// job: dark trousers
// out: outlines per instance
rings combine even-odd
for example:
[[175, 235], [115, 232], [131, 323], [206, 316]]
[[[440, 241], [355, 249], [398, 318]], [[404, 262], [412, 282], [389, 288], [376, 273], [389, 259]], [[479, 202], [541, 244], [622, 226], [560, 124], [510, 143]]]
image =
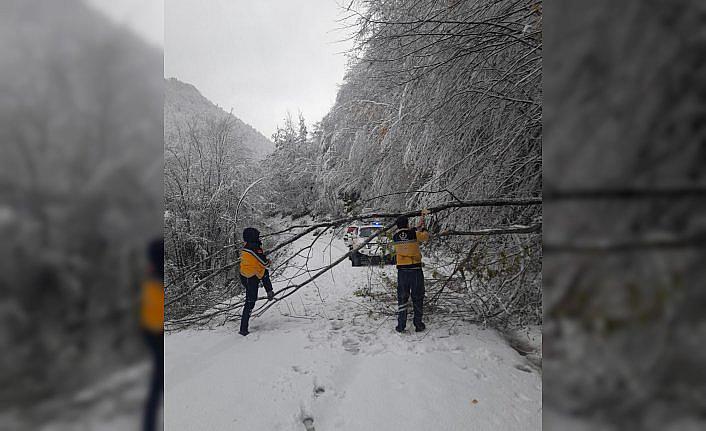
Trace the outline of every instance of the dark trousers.
[[143, 430], [148, 431], [152, 431], [156, 429], [156, 423], [157, 415], [161, 401], [163, 391], [164, 359], [164, 353], [163, 334], [158, 334], [144, 330], [144, 337], [152, 358], [153, 366], [144, 413], [143, 422]]
[[398, 269], [398, 285], [397, 289], [398, 305], [398, 326], [402, 329], [406, 328], [407, 316], [407, 304], [411, 295], [414, 312], [413, 322], [416, 328], [422, 325], [423, 311], [423, 301], [425, 292], [423, 271], [420, 267], [419, 269]]
[[255, 276], [247, 278], [241, 275], [240, 276], [241, 284], [245, 287], [246, 291], [245, 305], [244, 305], [241, 318], [240, 329], [241, 332], [247, 332], [248, 330], [251, 313], [254, 308], [258, 295], [258, 287], [261, 280], [266, 290], [272, 290], [272, 286], [268, 271], [266, 270], [262, 280], [259, 279]]

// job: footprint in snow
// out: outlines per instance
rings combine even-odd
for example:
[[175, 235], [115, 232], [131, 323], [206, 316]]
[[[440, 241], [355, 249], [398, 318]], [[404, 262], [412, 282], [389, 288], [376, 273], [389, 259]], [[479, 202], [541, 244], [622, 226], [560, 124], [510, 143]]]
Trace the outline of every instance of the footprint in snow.
[[343, 339], [342, 344], [345, 350], [351, 352], [351, 353], [356, 354], [360, 351], [359, 342], [351, 337], [347, 337]]
[[325, 387], [321, 384], [319, 383], [315, 380], [313, 388], [313, 393], [314, 397], [318, 397], [321, 395], [325, 393]]
[[306, 431], [315, 431], [314, 424], [313, 426], [314, 421], [313, 418], [309, 417], [305, 417], [307, 418], [302, 419], [302, 423], [304, 424], [305, 428]]
[[487, 380], [487, 375], [483, 372], [480, 370], [473, 368], [472, 367], [471, 371], [478, 380]]
[[299, 418], [307, 431], [315, 431], [314, 425], [314, 419], [308, 407], [302, 404], [300, 408]]

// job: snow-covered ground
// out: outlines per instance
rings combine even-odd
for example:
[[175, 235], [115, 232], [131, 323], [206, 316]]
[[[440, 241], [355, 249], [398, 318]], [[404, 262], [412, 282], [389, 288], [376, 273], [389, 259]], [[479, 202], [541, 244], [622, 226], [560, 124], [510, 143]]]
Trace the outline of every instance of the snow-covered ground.
[[[368, 314], [362, 300], [352, 293], [367, 284], [372, 268], [354, 268], [346, 261], [258, 318], [251, 320], [249, 337], [238, 336], [237, 322], [208, 330], [186, 330], [168, 334], [165, 338], [165, 430], [352, 430], [540, 430], [542, 423], [542, 376], [496, 332], [465, 323], [441, 324], [428, 317], [426, 333], [414, 333], [410, 315], [407, 334], [394, 332], [395, 320]], [[341, 240], [325, 234], [312, 249], [308, 269], [314, 271], [347, 251]], [[310, 236], [291, 246], [294, 251], [310, 241]], [[294, 281], [307, 279], [311, 275], [303, 269]], [[275, 291], [286, 282], [274, 279]], [[385, 270], [394, 280], [394, 267]]]

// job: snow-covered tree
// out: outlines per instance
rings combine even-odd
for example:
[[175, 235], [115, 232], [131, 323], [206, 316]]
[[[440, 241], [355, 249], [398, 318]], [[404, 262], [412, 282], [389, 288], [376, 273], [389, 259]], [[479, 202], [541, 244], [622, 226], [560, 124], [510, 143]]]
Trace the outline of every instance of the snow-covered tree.
[[265, 165], [265, 174], [268, 181], [268, 192], [275, 211], [284, 214], [296, 216], [310, 212], [313, 204], [317, 199], [318, 193], [316, 179], [316, 174], [318, 165], [316, 148], [309, 136], [304, 118], [300, 113], [296, 124], [289, 113], [284, 119], [284, 125], [279, 127], [273, 135], [275, 150], [267, 159]]

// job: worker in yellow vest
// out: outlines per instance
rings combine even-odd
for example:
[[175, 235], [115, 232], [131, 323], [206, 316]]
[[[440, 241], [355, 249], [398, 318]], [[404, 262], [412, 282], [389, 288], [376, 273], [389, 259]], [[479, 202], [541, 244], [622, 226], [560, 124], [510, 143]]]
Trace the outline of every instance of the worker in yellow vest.
[[259, 284], [262, 283], [267, 293], [268, 300], [274, 300], [274, 294], [271, 282], [268, 268], [271, 263], [264, 253], [260, 239], [260, 233], [257, 229], [249, 227], [243, 230], [243, 234], [244, 246], [241, 250], [240, 257], [240, 280], [246, 291], [246, 296], [241, 319], [239, 334], [245, 336], [249, 335], [249, 318], [257, 300]]
[[418, 228], [410, 228], [408, 218], [404, 216], [399, 216], [396, 221], [397, 229], [393, 235], [392, 241], [395, 248], [398, 277], [397, 295], [398, 301], [398, 323], [395, 330], [401, 332], [405, 331], [407, 320], [407, 305], [411, 296], [414, 313], [413, 322], [417, 333], [426, 329], [423, 322], [424, 278], [422, 267], [422, 257], [419, 246], [419, 242], [425, 242], [429, 240], [429, 234], [423, 223], [423, 217]]
[[147, 252], [148, 258], [148, 264], [147, 275], [142, 284], [141, 309], [141, 326], [144, 337], [152, 357], [153, 367], [149, 390], [144, 412], [143, 427], [144, 431], [151, 431], [155, 429], [157, 414], [163, 389], [163, 368], [164, 356], [163, 352], [164, 292], [164, 243], [162, 238], [150, 242]]

